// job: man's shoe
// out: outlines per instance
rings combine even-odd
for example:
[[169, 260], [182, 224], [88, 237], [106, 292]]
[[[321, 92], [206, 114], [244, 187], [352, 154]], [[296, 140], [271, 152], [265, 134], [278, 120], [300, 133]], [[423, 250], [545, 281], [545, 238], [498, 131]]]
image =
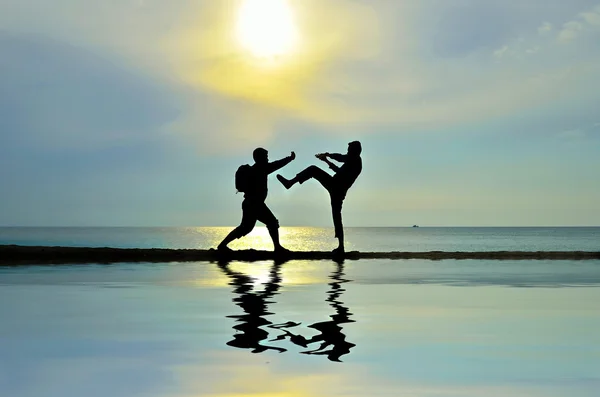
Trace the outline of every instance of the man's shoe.
[[291, 251], [283, 247], [279, 247], [274, 250], [274, 253], [277, 255], [289, 255]]
[[346, 252], [345, 251], [343, 247], [339, 247], [333, 250], [332, 249], [332, 254], [337, 255], [342, 255]]
[[288, 189], [292, 186], [292, 182], [281, 175], [277, 173], [276, 177], [285, 188]]
[[217, 247], [217, 251], [220, 253], [229, 253], [233, 251], [232, 249], [225, 245], [220, 245]]

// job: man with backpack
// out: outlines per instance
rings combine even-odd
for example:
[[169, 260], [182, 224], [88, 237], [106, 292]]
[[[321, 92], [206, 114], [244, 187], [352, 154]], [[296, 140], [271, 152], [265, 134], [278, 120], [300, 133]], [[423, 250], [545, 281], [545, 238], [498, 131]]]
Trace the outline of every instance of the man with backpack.
[[252, 231], [257, 221], [259, 221], [265, 224], [272, 239], [276, 253], [284, 253], [288, 250], [281, 246], [278, 233], [279, 223], [277, 219], [268, 207], [265, 202], [268, 192], [268, 183], [267, 179], [269, 174], [280, 169], [295, 159], [295, 153], [292, 151], [290, 156], [284, 158], [273, 162], [269, 162], [268, 157], [268, 151], [263, 148], [256, 148], [253, 153], [253, 158], [255, 162], [252, 166], [246, 165], [241, 165], [236, 173], [236, 189], [244, 193], [244, 199], [242, 203], [242, 219], [240, 225], [230, 232], [218, 246], [218, 251], [226, 251], [231, 249], [227, 245], [232, 241], [248, 234]]

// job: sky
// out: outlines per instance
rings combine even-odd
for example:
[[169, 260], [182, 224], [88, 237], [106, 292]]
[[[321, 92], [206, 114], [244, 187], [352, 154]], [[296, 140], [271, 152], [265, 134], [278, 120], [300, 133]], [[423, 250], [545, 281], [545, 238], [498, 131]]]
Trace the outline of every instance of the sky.
[[[527, 0], [516, 2], [489, 0], [219, 0], [105, 0], [3, 0], [0, 5], [0, 226], [232, 226], [240, 223], [242, 195], [235, 192], [234, 173], [239, 165], [252, 162], [253, 148], [266, 147], [272, 161], [296, 152], [297, 159], [279, 171], [289, 178], [310, 164], [323, 165], [313, 155], [320, 152], [345, 152], [348, 141], [361, 140], [363, 148], [363, 172], [346, 197], [343, 215], [347, 226], [600, 226], [600, 2], [596, 0]], [[283, 226], [332, 226], [327, 193], [314, 181], [285, 190], [271, 175], [267, 202]], [[242, 19], [253, 2], [259, 23]], [[261, 41], [277, 54], [263, 54], [250, 41]]]

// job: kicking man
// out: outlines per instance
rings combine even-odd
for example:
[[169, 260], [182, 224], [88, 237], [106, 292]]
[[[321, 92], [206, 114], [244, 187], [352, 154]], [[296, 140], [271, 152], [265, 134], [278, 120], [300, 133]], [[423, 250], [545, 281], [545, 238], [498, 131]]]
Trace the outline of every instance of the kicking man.
[[267, 179], [269, 174], [283, 167], [296, 158], [293, 151], [290, 156], [273, 162], [269, 162], [268, 157], [268, 151], [262, 148], [258, 148], [253, 151], [253, 156], [255, 163], [250, 167], [248, 179], [244, 190], [244, 199], [242, 203], [242, 219], [240, 225], [228, 234], [225, 238], [218, 246], [218, 250], [223, 251], [231, 250], [227, 244], [250, 233], [253, 229], [257, 221], [259, 221], [265, 224], [272, 239], [274, 246], [275, 252], [284, 253], [288, 250], [281, 246], [278, 233], [279, 223], [277, 219], [268, 207], [265, 202], [268, 192], [268, 183]]
[[[312, 178], [316, 179], [329, 192], [331, 203], [333, 220], [335, 231], [335, 236], [339, 241], [339, 246], [332, 251], [335, 253], [344, 253], [344, 237], [342, 219], [341, 213], [343, 201], [349, 188], [352, 186], [362, 170], [362, 160], [360, 156], [362, 149], [361, 145], [359, 141], [353, 141], [348, 144], [348, 149], [346, 154], [332, 153], [321, 153], [316, 155], [317, 158], [323, 161], [336, 173], [332, 176], [318, 167], [313, 165], [308, 167], [289, 180], [278, 174], [276, 178], [288, 189], [296, 183], [302, 183]], [[330, 159], [343, 163], [341, 167], [328, 160]]]

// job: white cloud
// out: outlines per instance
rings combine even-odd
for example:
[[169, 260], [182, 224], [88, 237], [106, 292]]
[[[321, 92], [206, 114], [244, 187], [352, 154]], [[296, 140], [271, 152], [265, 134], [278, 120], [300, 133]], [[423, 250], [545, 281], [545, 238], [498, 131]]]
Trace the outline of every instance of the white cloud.
[[552, 24], [548, 22], [544, 22], [538, 29], [538, 33], [541, 35], [545, 35], [552, 31], [553, 30], [553, 26]]
[[581, 16], [589, 25], [596, 26], [600, 26], [600, 5], [596, 6], [596, 7], [589, 11], [582, 13]]
[[598, 5], [588, 11], [582, 12], [574, 19], [565, 23], [562, 29], [558, 34], [557, 38], [559, 41], [564, 43], [572, 41], [586, 31], [595, 28], [600, 27], [600, 5]]
[[[68, 0], [57, 0], [49, 13], [24, 11], [39, 8], [46, 2], [39, 0], [7, 0], [0, 8], [0, 28], [28, 30], [33, 33], [76, 43], [90, 51], [124, 59], [134, 70], [170, 87], [181, 104], [179, 118], [168, 126], [168, 131], [197, 139], [206, 150], [218, 150], [242, 139], [251, 145], [275, 138], [282, 123], [293, 121], [318, 124], [335, 134], [350, 127], [372, 132], [382, 125], [398, 127], [435, 128], [499, 117], [509, 117], [513, 111], [549, 103], [558, 98], [572, 98], [591, 86], [581, 81], [599, 81], [598, 58], [588, 54], [564, 56], [565, 47], [548, 52], [548, 38], [558, 34], [555, 21], [550, 18], [537, 29], [530, 22], [528, 34], [514, 30], [515, 40], [492, 48], [493, 40], [460, 57], [438, 57], [430, 53], [435, 22], [419, 25], [415, 21], [429, 10], [420, 2], [407, 3], [337, 0], [327, 3], [314, 0], [299, 2], [299, 20], [306, 22], [307, 47], [312, 46], [310, 56], [302, 56], [296, 68], [280, 73], [251, 70], [228, 48], [215, 46], [215, 41], [226, 40], [234, 1], [143, 2], [143, 11], [131, 4]], [[568, 22], [560, 33], [566, 41], [574, 39], [595, 18], [584, 12], [580, 19]], [[490, 47], [494, 57], [503, 61], [490, 62]], [[515, 12], [509, 4], [505, 13]], [[94, 19], [81, 17], [93, 13]], [[18, 7], [24, 1], [28, 7]]]
[[[537, 29], [537, 35], [529, 33], [526, 38], [520, 37], [511, 41], [493, 52], [492, 55], [497, 58], [501, 57], [505, 57], [509, 54], [515, 58], [524, 54], [535, 54], [552, 45], [546, 39], [554, 36], [559, 43], [568, 43], [591, 31], [596, 27], [600, 26], [600, 4], [588, 11], [578, 13], [574, 18], [563, 23], [557, 30], [554, 24], [548, 21], [543, 22]], [[510, 51], [505, 51], [510, 47]]]
[[571, 41], [578, 37], [583, 30], [583, 24], [578, 21], [569, 21], [563, 25], [562, 29], [558, 35], [558, 40], [561, 42], [566, 43]]
[[498, 58], [502, 58], [505, 54], [507, 51], [509, 47], [506, 45], [505, 45], [499, 49], [495, 50], [493, 53], [494, 57]]

